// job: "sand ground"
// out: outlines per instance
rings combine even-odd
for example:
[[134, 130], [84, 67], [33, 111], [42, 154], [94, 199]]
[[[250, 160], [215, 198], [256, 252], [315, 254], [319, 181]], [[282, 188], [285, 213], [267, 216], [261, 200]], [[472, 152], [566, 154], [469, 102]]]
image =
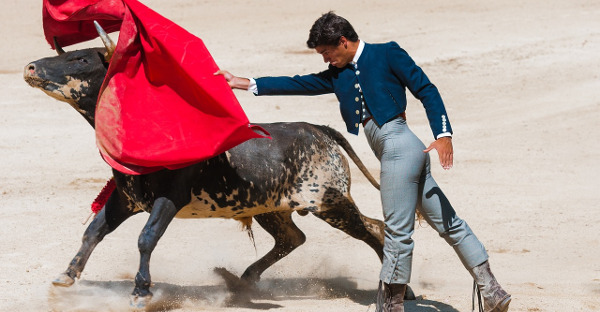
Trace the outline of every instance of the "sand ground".
[[[462, 218], [466, 219], [489, 251], [490, 262], [498, 279], [513, 296], [512, 311], [600, 311], [600, 207], [597, 135], [600, 131], [600, 2], [591, 0], [475, 1], [407, 1], [389, 0], [281, 1], [149, 0], [143, 2], [203, 39], [220, 67], [242, 76], [287, 75], [320, 71], [325, 68], [320, 57], [304, 47], [309, 27], [321, 13], [332, 10], [349, 19], [366, 42], [396, 41], [411, 54], [442, 92], [454, 130], [455, 168], [443, 172], [434, 154], [434, 175]], [[26, 63], [53, 54], [43, 37], [40, 0], [2, 0], [0, 66], [0, 311], [126, 311], [138, 260], [137, 237], [148, 215], [140, 214], [127, 221], [97, 247], [79, 281], [71, 288], [54, 288], [49, 281], [63, 271], [78, 249], [90, 203], [112, 173], [95, 148], [93, 129], [69, 106], [29, 87], [21, 77]], [[372, 311], [380, 264], [374, 252], [366, 245], [347, 236], [311, 216], [295, 218], [307, 236], [307, 243], [265, 273], [259, 287], [272, 294], [243, 307], [225, 307], [228, 293], [221, 278], [212, 272], [220, 265], [237, 274], [272, 247], [271, 237], [256, 225], [256, 250], [235, 220], [174, 220], [153, 254], [151, 268], [156, 303], [149, 310], [194, 311]], [[471, 279], [449, 246], [428, 226], [418, 226], [414, 236], [416, 243], [412, 286], [420, 300], [407, 303], [407, 311], [471, 311]], [[334, 96], [258, 98], [244, 92], [235, 92], [252, 122], [307, 121], [344, 130]], [[381, 219], [379, 195], [354, 166], [352, 195], [363, 213]], [[421, 104], [409, 99], [409, 125], [427, 145], [433, 139]], [[345, 134], [371, 171], [377, 174], [379, 166], [362, 135]], [[99, 39], [67, 49], [99, 46]]]

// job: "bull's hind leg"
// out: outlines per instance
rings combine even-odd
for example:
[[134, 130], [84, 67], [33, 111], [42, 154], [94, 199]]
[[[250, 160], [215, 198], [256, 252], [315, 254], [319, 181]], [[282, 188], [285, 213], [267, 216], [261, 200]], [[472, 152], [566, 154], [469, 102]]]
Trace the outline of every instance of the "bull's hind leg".
[[114, 191], [105, 206], [92, 221], [84, 233], [82, 240], [82, 244], [79, 250], [68, 266], [67, 270], [59, 275], [56, 279], [52, 281], [53, 285], [65, 287], [71, 286], [80, 275], [84, 268], [91, 254], [96, 246], [102, 241], [105, 236], [114, 230], [124, 221], [136, 213], [128, 210], [121, 209], [118, 200], [118, 195]]
[[373, 249], [381, 260], [383, 259], [384, 223], [379, 220], [370, 218], [361, 214], [354, 202], [349, 196], [345, 196], [337, 190], [328, 190], [325, 194], [323, 201], [323, 205], [321, 210], [314, 212], [314, 215], [328, 223], [333, 227], [338, 229], [357, 239], [363, 241]]
[[[382, 221], [364, 216], [360, 212], [350, 196], [346, 197], [337, 190], [330, 190], [325, 193], [323, 210], [315, 212], [313, 214], [322, 219], [333, 227], [341, 230], [349, 235], [366, 243], [376, 252], [382, 262], [383, 258], [384, 224]], [[415, 294], [408, 285], [404, 297], [405, 300], [416, 300]]]
[[173, 219], [177, 212], [177, 209], [173, 202], [168, 199], [162, 197], [155, 200], [150, 216], [139, 237], [138, 244], [140, 255], [140, 263], [138, 272], [135, 278], [135, 287], [131, 297], [131, 305], [137, 308], [144, 308], [152, 297], [152, 294], [149, 289], [151, 285], [151, 278], [149, 270], [149, 265], [151, 254], [170, 223]]
[[265, 270], [278, 261], [286, 256], [299, 246], [305, 242], [306, 238], [304, 234], [294, 223], [291, 216], [292, 212], [273, 212], [254, 216], [255, 220], [274, 238], [275, 242], [273, 249], [257, 261], [248, 267], [242, 275], [241, 279], [247, 283], [253, 284], [260, 280], [260, 276]]

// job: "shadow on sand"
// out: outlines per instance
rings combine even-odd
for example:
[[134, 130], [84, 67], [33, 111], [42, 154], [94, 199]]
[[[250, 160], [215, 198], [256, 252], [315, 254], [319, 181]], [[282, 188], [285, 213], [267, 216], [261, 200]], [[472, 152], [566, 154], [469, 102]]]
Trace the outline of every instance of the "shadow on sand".
[[[322, 279], [318, 278], [301, 278], [267, 279], [261, 280], [254, 289], [240, 292], [231, 288], [232, 277], [222, 271], [217, 273], [225, 279], [227, 286], [221, 285], [188, 286], [157, 282], [152, 288], [154, 295], [150, 303], [144, 311], [168, 311], [178, 309], [206, 307], [236, 307], [260, 310], [267, 310], [285, 307], [277, 302], [293, 300], [325, 300], [347, 298], [364, 306], [366, 311], [375, 311], [374, 303], [377, 289], [366, 290], [357, 288], [357, 283], [344, 277]], [[129, 305], [129, 294], [133, 288], [132, 280], [108, 281], [95, 281], [83, 280], [68, 288], [55, 287], [51, 286], [49, 294], [49, 304], [51, 309], [55, 311], [118, 311]], [[405, 301], [406, 311], [429, 312], [459, 312], [454, 308], [444, 303], [423, 299], [419, 296], [417, 300]]]

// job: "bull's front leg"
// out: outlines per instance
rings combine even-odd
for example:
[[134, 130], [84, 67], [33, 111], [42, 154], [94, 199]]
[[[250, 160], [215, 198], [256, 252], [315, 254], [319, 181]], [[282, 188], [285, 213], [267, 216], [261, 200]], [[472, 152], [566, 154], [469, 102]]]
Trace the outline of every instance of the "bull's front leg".
[[117, 192], [113, 192], [111, 196], [104, 207], [92, 221], [84, 233], [82, 240], [82, 245], [64, 273], [61, 273], [56, 279], [52, 281], [53, 285], [58, 286], [66, 287], [70, 286], [74, 283], [76, 278], [79, 278], [91, 254], [97, 245], [102, 241], [104, 237], [115, 229], [124, 221], [135, 213], [128, 210], [121, 210], [119, 205]]
[[136, 308], [144, 308], [148, 303], [152, 297], [152, 293], [149, 289], [151, 285], [151, 280], [149, 268], [149, 263], [152, 252], [168, 226], [173, 219], [177, 212], [177, 208], [173, 202], [163, 197], [155, 200], [150, 216], [139, 237], [138, 246], [140, 253], [140, 263], [138, 272], [135, 278], [135, 287], [131, 296], [131, 305]]

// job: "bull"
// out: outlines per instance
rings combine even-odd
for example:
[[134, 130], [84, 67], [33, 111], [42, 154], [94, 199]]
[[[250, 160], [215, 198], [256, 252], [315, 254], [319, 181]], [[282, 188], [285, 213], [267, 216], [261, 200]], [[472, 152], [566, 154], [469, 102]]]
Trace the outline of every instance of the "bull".
[[[144, 211], [149, 213], [149, 218], [139, 236], [138, 244], [140, 260], [131, 299], [132, 306], [144, 307], [152, 297], [149, 261], [152, 252], [173, 218], [230, 218], [241, 221], [249, 226], [253, 219], [275, 239], [274, 247], [245, 270], [240, 279], [244, 285], [254, 285], [265, 270], [305, 242], [305, 235], [295, 224], [292, 218], [293, 211], [303, 216], [310, 213], [349, 235], [365, 242], [382, 259], [384, 222], [362, 215], [350, 196], [351, 178], [347, 158], [341, 153], [342, 148], [374, 186], [379, 186], [340, 132], [328, 127], [298, 122], [259, 124], [272, 135], [272, 140], [258, 139], [247, 141], [213, 158], [176, 170], [163, 170], [143, 175], [129, 175], [113, 170], [116, 187], [106, 203], [84, 232], [81, 247], [66, 269], [52, 284], [59, 286], [71, 286], [80, 275], [93, 250], [103, 238], [131, 216]], [[65, 52], [55, 43], [58, 55], [31, 62], [25, 67], [24, 78], [28, 84], [61, 101], [69, 103], [93, 127], [98, 94], [106, 73], [114, 45], [103, 31], [98, 29], [106, 48], [94, 48]]]

